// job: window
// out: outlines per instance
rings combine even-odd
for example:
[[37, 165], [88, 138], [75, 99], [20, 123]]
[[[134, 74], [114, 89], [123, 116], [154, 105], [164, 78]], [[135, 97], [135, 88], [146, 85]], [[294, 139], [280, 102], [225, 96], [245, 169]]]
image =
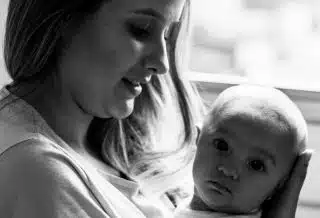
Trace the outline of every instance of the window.
[[320, 2], [315, 0], [302, 1], [276, 0], [226, 0], [222, 1], [214, 0], [198, 0], [192, 1], [193, 7], [192, 19], [193, 27], [190, 61], [189, 67], [191, 71], [211, 74], [220, 79], [228, 79], [266, 84], [293, 89], [316, 91], [320, 91]]

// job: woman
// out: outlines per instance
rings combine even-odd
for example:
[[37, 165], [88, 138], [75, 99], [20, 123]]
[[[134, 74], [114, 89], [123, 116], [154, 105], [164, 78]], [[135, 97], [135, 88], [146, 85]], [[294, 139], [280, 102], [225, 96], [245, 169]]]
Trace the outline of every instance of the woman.
[[[176, 40], [183, 41], [177, 35], [188, 15], [189, 0], [123, 0], [111, 1], [95, 0], [43, 1], [39, 0], [27, 1], [11, 0], [9, 5], [5, 43], [5, 59], [8, 71], [14, 82], [1, 90], [0, 121], [0, 194], [0, 213], [4, 217], [169, 217], [158, 197], [168, 186], [153, 189], [157, 180], [173, 173], [180, 176], [192, 157], [192, 146], [195, 134], [194, 125], [198, 118], [196, 104], [192, 90], [179, 73], [180, 69], [175, 66], [179, 61], [174, 59]], [[283, 203], [267, 211], [274, 213], [267, 217], [281, 218], [294, 217], [297, 200], [303, 181], [299, 183], [288, 183], [288, 189], [277, 199]], [[304, 176], [306, 168], [302, 163], [307, 155], [304, 155], [297, 166], [295, 175]], [[165, 164], [171, 159], [177, 162], [175, 170]], [[168, 120], [174, 120], [172, 127], [165, 126]]]

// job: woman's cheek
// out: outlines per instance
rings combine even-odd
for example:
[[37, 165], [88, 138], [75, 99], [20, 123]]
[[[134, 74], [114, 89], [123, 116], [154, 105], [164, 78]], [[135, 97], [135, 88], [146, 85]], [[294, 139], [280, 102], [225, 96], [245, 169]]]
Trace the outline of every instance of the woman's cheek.
[[146, 43], [133, 39], [131, 39], [129, 44], [128, 47], [130, 47], [130, 56], [128, 57], [131, 57], [133, 59], [137, 59], [142, 56], [146, 47]]

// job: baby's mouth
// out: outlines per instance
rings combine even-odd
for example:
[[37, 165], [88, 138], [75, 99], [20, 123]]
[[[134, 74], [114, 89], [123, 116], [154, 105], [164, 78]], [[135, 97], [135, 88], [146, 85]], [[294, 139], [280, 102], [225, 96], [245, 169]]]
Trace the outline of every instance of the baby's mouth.
[[221, 194], [226, 193], [232, 195], [232, 191], [226, 186], [216, 181], [209, 181], [209, 183], [211, 187], [212, 188], [221, 193]]

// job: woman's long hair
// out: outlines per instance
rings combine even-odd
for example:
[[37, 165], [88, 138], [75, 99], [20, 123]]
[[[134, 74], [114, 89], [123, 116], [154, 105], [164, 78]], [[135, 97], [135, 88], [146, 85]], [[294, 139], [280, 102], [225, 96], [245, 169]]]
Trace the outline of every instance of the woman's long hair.
[[10, 0], [8, 10], [6, 25], [4, 49], [4, 58], [7, 70], [13, 81], [11, 85], [17, 87], [22, 83], [34, 83], [41, 82], [53, 74], [59, 56], [63, 48], [63, 39], [71, 26], [79, 25], [84, 22], [86, 18], [98, 10], [100, 6], [106, 0], [93, 0], [89, 1], [85, 0], [56, 0], [52, 1], [34, 0], [23, 1], [19, 0]]
[[[193, 156], [193, 149], [195, 134], [195, 123], [199, 117], [201, 106], [197, 108], [199, 101], [196, 95], [196, 91], [185, 78], [183, 66], [188, 62], [179, 58], [186, 55], [185, 48], [188, 34], [190, 11], [190, 2], [187, 0], [180, 23], [170, 37], [172, 41], [168, 44], [168, 50], [170, 62], [170, 73], [162, 75], [154, 75], [150, 83], [144, 85], [142, 94], [136, 100], [134, 111], [128, 118], [122, 120], [94, 118], [87, 135], [90, 146], [88, 149], [97, 153], [105, 162], [134, 179], [141, 180], [159, 175], [174, 173], [190, 162]], [[7, 70], [13, 81], [12, 86], [18, 89], [24, 83], [37, 84], [50, 77], [53, 72], [64, 44], [63, 39], [68, 38], [66, 35], [70, 26], [79, 26], [89, 16], [95, 13], [106, 0], [56, 0], [52, 1], [36, 0], [23, 1], [19, 0], [10, 0], [6, 25], [4, 56]]]
[[142, 93], [136, 100], [133, 112], [130, 116], [122, 120], [110, 119], [105, 120], [97, 118], [92, 123], [89, 136], [92, 144], [101, 145], [101, 147], [95, 147], [96, 153], [101, 154], [106, 162], [127, 175], [132, 178], [140, 181], [147, 180], [153, 177], [159, 177], [173, 174], [183, 168], [191, 162], [194, 156], [196, 131], [195, 124], [200, 121], [203, 113], [203, 108], [196, 90], [186, 78], [186, 71], [185, 67], [187, 63], [185, 57], [189, 34], [190, 2], [187, 1], [180, 21], [171, 35], [171, 42], [168, 46], [168, 50], [170, 66], [170, 73], [159, 75], [154, 75], [150, 83], [144, 85]]

